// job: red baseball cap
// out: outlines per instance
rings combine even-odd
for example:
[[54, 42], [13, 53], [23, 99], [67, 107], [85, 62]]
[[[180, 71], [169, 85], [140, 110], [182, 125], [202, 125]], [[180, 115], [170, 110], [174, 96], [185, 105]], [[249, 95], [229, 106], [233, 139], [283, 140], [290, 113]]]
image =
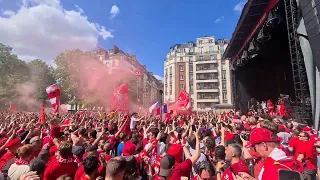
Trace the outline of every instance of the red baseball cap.
[[136, 145], [131, 142], [132, 141], [127, 141], [124, 145], [123, 151], [123, 155], [126, 156], [130, 156], [134, 154], [136, 150]]
[[247, 148], [253, 146], [254, 144], [258, 144], [264, 142], [279, 142], [283, 139], [278, 137], [273, 137], [272, 132], [267, 129], [263, 128], [256, 128], [251, 132], [249, 141], [247, 145], [245, 147]]

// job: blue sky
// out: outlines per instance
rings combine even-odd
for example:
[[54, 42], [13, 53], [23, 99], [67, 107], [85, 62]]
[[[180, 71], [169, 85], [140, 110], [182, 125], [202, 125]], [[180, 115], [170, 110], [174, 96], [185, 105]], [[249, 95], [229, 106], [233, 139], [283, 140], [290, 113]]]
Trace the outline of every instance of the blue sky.
[[[148, 70], [153, 72], [158, 75], [163, 75], [163, 65], [165, 56], [170, 47], [175, 44], [193, 40], [197, 37], [205, 35], [212, 35], [218, 38], [230, 38], [233, 32], [240, 15], [240, 11], [245, 1], [237, 0], [163, 0], [159, 1], [153, 0], [61, 0], [60, 4], [64, 9], [81, 11], [88, 19], [88, 21], [93, 22], [105, 27], [112, 35], [113, 37], [103, 39], [102, 37], [98, 37], [98, 45], [107, 48], [111, 48], [114, 44], [130, 54], [136, 54], [141, 64], [145, 64]], [[57, 1], [55, 0], [24, 0], [15, 2], [10, 0], [0, 0], [0, 6], [3, 13], [7, 10], [17, 11], [21, 3], [25, 1]], [[110, 12], [112, 6], [117, 6], [115, 13], [112, 18]], [[0, 42], [6, 40], [2, 40], [0, 34]]]

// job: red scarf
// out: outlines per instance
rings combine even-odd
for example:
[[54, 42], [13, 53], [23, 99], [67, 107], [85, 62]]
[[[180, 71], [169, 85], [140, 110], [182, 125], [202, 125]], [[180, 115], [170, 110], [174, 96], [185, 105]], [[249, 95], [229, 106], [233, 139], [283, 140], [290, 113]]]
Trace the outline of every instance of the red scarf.
[[20, 165], [29, 165], [29, 162], [26, 161], [20, 158], [21, 159], [17, 159], [15, 162], [15, 164]]

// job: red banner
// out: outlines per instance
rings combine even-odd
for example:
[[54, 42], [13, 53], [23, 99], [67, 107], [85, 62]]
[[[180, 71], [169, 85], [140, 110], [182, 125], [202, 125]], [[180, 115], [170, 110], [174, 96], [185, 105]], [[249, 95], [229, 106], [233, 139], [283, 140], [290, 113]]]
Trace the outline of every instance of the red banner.
[[112, 110], [116, 110], [117, 109], [118, 111], [127, 112], [129, 111], [129, 104], [128, 87], [128, 83], [123, 83], [123, 84], [119, 86], [111, 96], [110, 101], [110, 107]]

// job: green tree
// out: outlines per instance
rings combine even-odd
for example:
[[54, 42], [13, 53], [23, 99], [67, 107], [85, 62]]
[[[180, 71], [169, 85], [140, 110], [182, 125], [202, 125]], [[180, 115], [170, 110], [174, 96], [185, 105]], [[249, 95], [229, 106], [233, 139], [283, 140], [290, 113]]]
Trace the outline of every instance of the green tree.
[[36, 86], [37, 90], [34, 95], [35, 98], [41, 102], [47, 99], [47, 94], [45, 90], [46, 88], [47, 87], [55, 83], [55, 79], [53, 75], [54, 71], [54, 69], [45, 62], [41, 60], [37, 59], [27, 63], [29, 68], [30, 74], [30, 81]]
[[12, 48], [3, 44], [0, 43], [0, 101], [4, 102], [8, 102], [17, 97], [18, 95], [17, 88], [16, 90], [16, 85], [19, 84], [23, 83], [27, 81], [29, 77], [29, 69], [26, 63], [18, 58], [17, 55], [13, 54], [12, 52]]
[[61, 93], [61, 97], [60, 99], [61, 103], [67, 103], [72, 101], [77, 96], [76, 91], [79, 87], [79, 80], [69, 72], [71, 68], [76, 69], [77, 66], [76, 57], [83, 53], [82, 51], [78, 50], [73, 50], [71, 51], [66, 51], [57, 56], [55, 60], [56, 66], [54, 73], [55, 78], [59, 81], [59, 86]]

